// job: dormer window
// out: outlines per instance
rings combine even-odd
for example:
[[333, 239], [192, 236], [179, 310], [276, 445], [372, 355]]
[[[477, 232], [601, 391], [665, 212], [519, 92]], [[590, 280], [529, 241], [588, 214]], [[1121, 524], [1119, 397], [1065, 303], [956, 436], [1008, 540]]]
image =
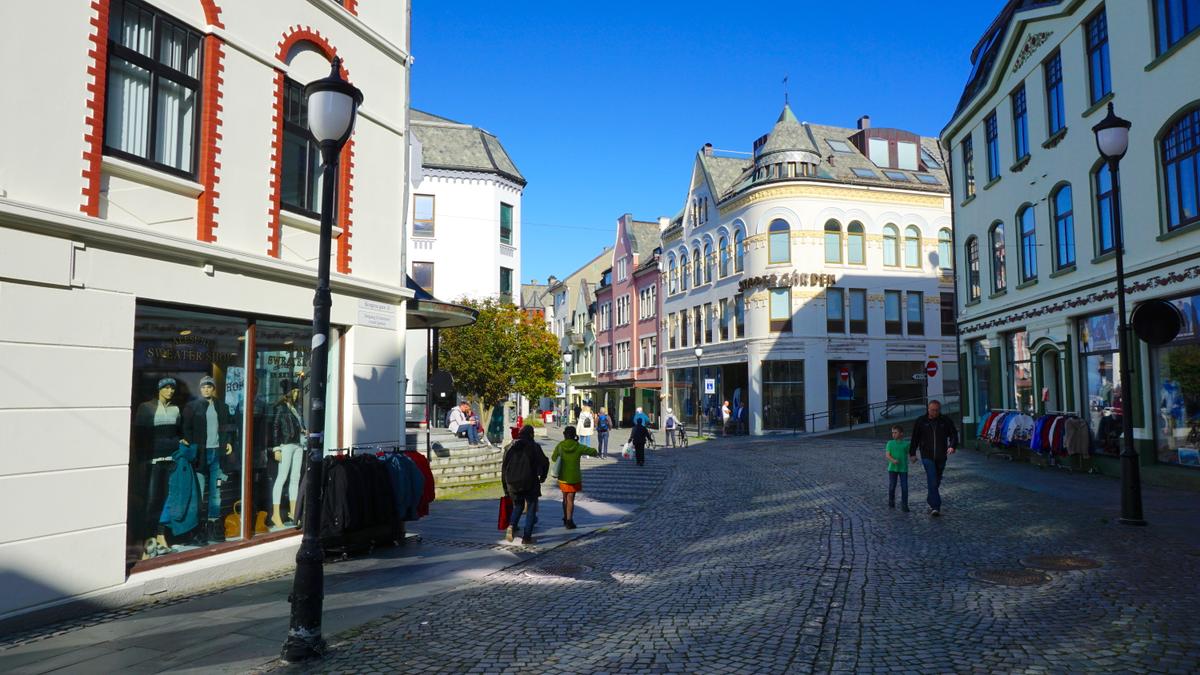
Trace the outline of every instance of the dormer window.
[[899, 141], [896, 143], [897, 159], [897, 168], [901, 169], [914, 171], [918, 170], [918, 158], [917, 145], [911, 142]]
[[868, 158], [877, 166], [882, 167], [886, 167], [890, 166], [889, 144], [887, 140], [882, 138], [868, 138]]

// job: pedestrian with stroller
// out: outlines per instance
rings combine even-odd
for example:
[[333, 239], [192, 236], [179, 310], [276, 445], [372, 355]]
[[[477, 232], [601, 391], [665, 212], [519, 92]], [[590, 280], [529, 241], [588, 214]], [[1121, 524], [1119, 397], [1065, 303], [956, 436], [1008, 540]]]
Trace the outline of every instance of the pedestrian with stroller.
[[564, 440], [557, 444], [550, 459], [553, 463], [560, 461], [557, 479], [563, 498], [563, 522], [567, 529], [576, 529], [573, 517], [576, 494], [582, 491], [582, 473], [580, 463], [582, 455], [596, 456], [598, 451], [581, 444], [575, 427], [569, 426], [564, 429]]
[[534, 428], [525, 424], [520, 430], [517, 440], [513, 442], [505, 452], [502, 462], [501, 478], [504, 491], [513, 501], [513, 510], [506, 532], [506, 540], [512, 542], [523, 512], [526, 520], [521, 543], [527, 545], [534, 544], [533, 529], [537, 520], [538, 502], [541, 494], [540, 487], [546, 478], [549, 468], [549, 462], [541, 448], [534, 440]]

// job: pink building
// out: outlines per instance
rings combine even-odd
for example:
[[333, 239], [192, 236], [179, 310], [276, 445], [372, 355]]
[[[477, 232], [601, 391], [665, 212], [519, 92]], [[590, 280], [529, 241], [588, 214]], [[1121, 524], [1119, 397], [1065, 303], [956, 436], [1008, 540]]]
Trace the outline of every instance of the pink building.
[[612, 267], [604, 272], [596, 291], [595, 319], [597, 384], [593, 396], [593, 408], [606, 407], [615, 421], [622, 426], [630, 426], [637, 407], [642, 407], [653, 425], [657, 425], [661, 411], [662, 378], [659, 363], [659, 341], [661, 306], [659, 259], [661, 253], [660, 222], [635, 221], [629, 213], [618, 219], [617, 236], [612, 255]]

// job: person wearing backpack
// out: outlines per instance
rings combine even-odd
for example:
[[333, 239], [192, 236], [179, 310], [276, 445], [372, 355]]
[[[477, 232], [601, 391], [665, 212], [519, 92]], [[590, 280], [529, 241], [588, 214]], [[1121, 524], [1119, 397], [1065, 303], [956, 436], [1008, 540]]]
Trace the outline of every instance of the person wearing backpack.
[[672, 408], [666, 409], [666, 416], [664, 420], [664, 428], [666, 431], [666, 441], [667, 447], [677, 447], [676, 436], [676, 432], [679, 427], [679, 420], [674, 414]]
[[590, 406], [584, 405], [577, 418], [578, 422], [578, 435], [581, 443], [588, 447], [592, 447], [591, 438], [595, 430], [595, 418], [591, 410]]
[[534, 428], [529, 425], [523, 425], [516, 440], [510, 445], [503, 458], [501, 476], [504, 491], [513, 500], [513, 510], [506, 532], [506, 540], [512, 542], [522, 514], [527, 515], [522, 538], [522, 545], [534, 545], [533, 529], [537, 519], [537, 510], [541, 484], [545, 481], [549, 470], [549, 461], [540, 447], [534, 440]]
[[596, 420], [596, 427], [598, 443], [599, 457], [604, 458], [608, 458], [608, 448], [609, 436], [612, 425], [611, 417], [608, 414], [606, 407], [601, 407]]

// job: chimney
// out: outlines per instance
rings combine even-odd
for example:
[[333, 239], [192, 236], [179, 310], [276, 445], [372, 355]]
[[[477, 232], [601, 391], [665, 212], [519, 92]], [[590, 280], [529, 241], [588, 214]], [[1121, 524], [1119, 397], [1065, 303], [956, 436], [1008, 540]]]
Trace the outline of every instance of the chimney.
[[704, 156], [710, 157], [713, 156], [713, 145], [710, 143], [706, 143], [703, 147], [702, 151]]
[[858, 119], [857, 124], [857, 129], [862, 130], [869, 129], [871, 125], [871, 119], [869, 115], [863, 115]]

